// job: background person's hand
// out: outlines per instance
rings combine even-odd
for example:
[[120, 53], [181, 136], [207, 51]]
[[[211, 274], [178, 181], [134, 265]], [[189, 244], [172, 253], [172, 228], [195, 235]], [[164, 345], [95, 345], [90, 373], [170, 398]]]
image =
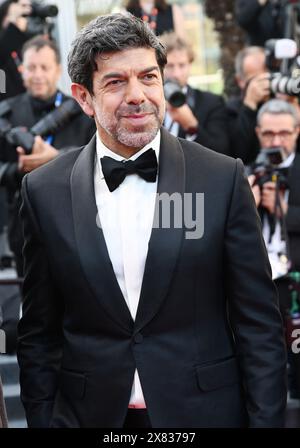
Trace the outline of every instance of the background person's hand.
[[[263, 185], [262, 192], [262, 197], [261, 204], [264, 208], [268, 210], [269, 213], [274, 214], [275, 212], [276, 187], [276, 183], [274, 182], [267, 182]], [[281, 207], [283, 214], [287, 213], [288, 204], [287, 203], [284, 199], [284, 193], [280, 189], [279, 194], [279, 198]], [[280, 210], [276, 208], [276, 212], [279, 217], [280, 217]]]
[[249, 176], [248, 177], [248, 181], [250, 185], [255, 201], [256, 206], [257, 208], [260, 204], [261, 200], [261, 193], [260, 188], [256, 183], [254, 186], [255, 179], [256, 181], [256, 177], [255, 175], [251, 175]]
[[192, 111], [188, 105], [186, 104], [180, 107], [176, 108], [177, 107], [172, 107], [168, 102], [167, 104], [167, 110], [173, 121], [179, 123], [180, 126], [185, 130], [198, 127], [198, 122]]
[[19, 171], [26, 173], [30, 172], [39, 167], [43, 165], [53, 159], [58, 155], [58, 151], [52, 146], [44, 141], [40, 136], [35, 136], [35, 142], [33, 146], [31, 154], [27, 155], [22, 147], [17, 147], [17, 151], [19, 155], [18, 164]]
[[31, 14], [32, 9], [30, 0], [19, 0], [17, 3], [13, 3], [9, 5], [8, 12], [3, 23], [3, 28], [7, 27], [11, 23], [17, 27], [23, 32], [27, 29], [27, 18], [25, 17]]
[[256, 110], [259, 104], [268, 100], [270, 96], [270, 74], [266, 72], [256, 76], [250, 80], [248, 85], [246, 91], [243, 103], [251, 109]]

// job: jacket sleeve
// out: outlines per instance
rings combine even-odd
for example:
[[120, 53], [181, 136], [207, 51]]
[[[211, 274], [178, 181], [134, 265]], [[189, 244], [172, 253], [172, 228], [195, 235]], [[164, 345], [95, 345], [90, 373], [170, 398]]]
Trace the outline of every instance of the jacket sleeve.
[[10, 57], [13, 51], [20, 51], [24, 43], [28, 40], [28, 36], [17, 28], [14, 24], [9, 24], [7, 28], [3, 31], [0, 37], [0, 56], [1, 66], [3, 66]]
[[[195, 141], [200, 144], [217, 152], [224, 154], [229, 155], [229, 143], [228, 122], [226, 110], [223, 99], [222, 97], [216, 97], [212, 106], [203, 124], [201, 120], [201, 113], [197, 117], [199, 124], [197, 134]], [[195, 113], [197, 114], [197, 110]]]
[[233, 157], [240, 158], [246, 164], [253, 162], [258, 154], [259, 147], [259, 143], [255, 132], [257, 112], [242, 104], [241, 105], [238, 110], [232, 109], [230, 105], [227, 106], [228, 112], [228, 124], [230, 139], [231, 154]]
[[62, 307], [59, 294], [55, 287], [50, 271], [46, 252], [35, 215], [29, 198], [28, 187], [30, 176], [25, 176], [22, 188], [23, 203], [21, 209], [21, 216], [23, 221], [24, 237], [24, 250], [25, 276], [23, 290], [23, 314], [18, 327], [18, 348], [17, 353], [20, 370], [21, 398], [24, 405], [29, 427], [48, 427], [51, 421], [52, 411], [58, 383], [58, 371], [60, 366], [62, 350]]
[[271, 271], [261, 231], [261, 226], [256, 209], [253, 196], [243, 172], [243, 166], [240, 160], [236, 161], [236, 173], [226, 227], [225, 242], [226, 287], [228, 300], [228, 314], [235, 340], [238, 358], [242, 376], [250, 427], [284, 427], [284, 420], [286, 400], [286, 357], [282, 323], [280, 315], [276, 290], [271, 278]]
[[7, 143], [4, 138], [0, 138], [0, 186], [5, 186], [9, 192], [13, 193], [20, 189], [21, 184], [23, 176], [25, 175], [18, 170], [18, 164], [14, 157], [9, 157], [9, 152], [11, 151], [15, 153], [16, 149]]
[[243, 28], [247, 30], [249, 27], [251, 28], [253, 24], [258, 18], [262, 10], [264, 9], [265, 5], [260, 5], [258, 0], [237, 0], [235, 9], [236, 17], [238, 24]]
[[287, 231], [289, 232], [296, 233], [300, 233], [300, 206], [294, 205], [289, 205], [288, 207], [288, 211], [286, 215], [286, 221]]

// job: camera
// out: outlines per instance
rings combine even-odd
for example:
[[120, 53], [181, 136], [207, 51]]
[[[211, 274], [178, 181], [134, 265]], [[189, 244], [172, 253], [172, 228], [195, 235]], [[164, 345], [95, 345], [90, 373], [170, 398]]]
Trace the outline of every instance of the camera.
[[284, 149], [281, 147], [276, 147], [272, 148], [262, 148], [259, 153], [255, 161], [249, 168], [248, 174], [252, 174], [256, 176], [253, 185], [258, 185], [261, 189], [265, 182], [274, 181], [278, 182], [279, 189], [284, 190], [288, 188], [288, 182], [287, 177], [288, 173], [286, 168], [280, 168], [279, 166], [283, 161], [283, 157]]
[[271, 39], [265, 42], [265, 46], [266, 64], [271, 74], [270, 79], [270, 89], [273, 96], [277, 93], [285, 94], [291, 96], [298, 96], [300, 93], [300, 58], [297, 54], [297, 45], [295, 41], [291, 39]]
[[186, 100], [186, 96], [181, 87], [177, 81], [173, 79], [166, 79], [164, 83], [164, 93], [166, 101], [173, 107], [177, 108], [180, 107], [185, 104]]
[[57, 108], [48, 114], [40, 120], [29, 130], [25, 127], [20, 126], [16, 127], [12, 127], [6, 118], [0, 118], [0, 137], [5, 137], [8, 143], [15, 147], [20, 146], [24, 148], [26, 154], [30, 154], [32, 152], [32, 148], [34, 144], [35, 136], [41, 136], [41, 137], [54, 134], [68, 123], [72, 118], [81, 113], [81, 109], [77, 102], [73, 99], [68, 99]]
[[30, 15], [32, 17], [37, 17], [41, 19], [45, 19], [48, 17], [56, 17], [58, 14], [58, 9], [56, 5], [37, 3], [39, 2], [33, 2], [32, 5], [32, 11]]
[[32, 2], [31, 11], [30, 15], [26, 17], [28, 20], [26, 33], [29, 37], [33, 37], [40, 34], [46, 34], [50, 35], [54, 25], [50, 20], [58, 15], [58, 9], [56, 5], [48, 4], [44, 4], [41, 2]]

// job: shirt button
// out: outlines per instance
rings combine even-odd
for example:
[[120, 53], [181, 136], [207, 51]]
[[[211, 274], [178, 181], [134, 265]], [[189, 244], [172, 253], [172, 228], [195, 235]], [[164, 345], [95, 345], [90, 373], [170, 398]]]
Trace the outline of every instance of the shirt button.
[[141, 333], [137, 333], [134, 337], [134, 342], [138, 344], [139, 342], [140, 344], [143, 340], [143, 335]]

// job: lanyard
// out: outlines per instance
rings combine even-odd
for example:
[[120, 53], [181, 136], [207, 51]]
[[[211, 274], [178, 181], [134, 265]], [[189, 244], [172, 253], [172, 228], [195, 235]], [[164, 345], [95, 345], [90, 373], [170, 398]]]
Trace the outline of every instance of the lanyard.
[[[63, 96], [61, 92], [57, 92], [57, 93], [54, 104], [56, 108], [60, 106], [62, 103]], [[50, 136], [45, 137], [45, 142], [51, 145], [52, 145], [54, 138], [54, 136], [52, 135], [48, 135]]]

